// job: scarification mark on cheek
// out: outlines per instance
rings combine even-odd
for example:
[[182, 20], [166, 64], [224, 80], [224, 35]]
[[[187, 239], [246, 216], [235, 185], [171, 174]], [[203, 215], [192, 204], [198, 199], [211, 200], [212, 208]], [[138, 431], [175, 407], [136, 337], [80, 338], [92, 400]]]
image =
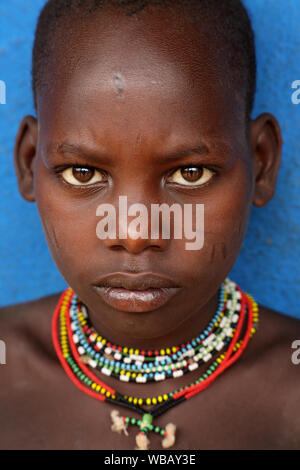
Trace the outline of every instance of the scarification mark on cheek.
[[212, 263], [215, 257], [215, 244], [213, 244], [211, 252], [210, 261]]
[[124, 97], [125, 83], [124, 79], [120, 73], [115, 73], [113, 76], [113, 81], [114, 87], [118, 96], [118, 97], [122, 98]]
[[46, 236], [50, 243], [54, 243], [55, 248], [58, 250], [61, 248], [57, 239], [56, 233], [54, 227], [50, 226], [50, 228], [46, 222], [44, 222], [44, 226], [46, 234]]
[[136, 148], [137, 150], [140, 146], [142, 142], [142, 135], [140, 134], [139, 133], [136, 139]]
[[225, 243], [223, 243], [221, 244], [222, 248], [222, 251], [223, 259], [226, 259], [227, 255], [227, 248]]
[[212, 245], [210, 257], [210, 261], [211, 263], [217, 258], [221, 256], [221, 258], [226, 259], [228, 253], [226, 245], [224, 242], [219, 242], [221, 243], [215, 243]]

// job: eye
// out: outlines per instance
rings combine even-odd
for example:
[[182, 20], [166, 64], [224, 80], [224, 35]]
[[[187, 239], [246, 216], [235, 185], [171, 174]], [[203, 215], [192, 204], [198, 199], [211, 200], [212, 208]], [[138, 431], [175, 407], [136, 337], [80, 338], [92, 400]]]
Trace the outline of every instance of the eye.
[[104, 182], [104, 175], [100, 171], [93, 168], [76, 166], [65, 169], [61, 174], [63, 179], [68, 183], [72, 185], [77, 185], [77, 186], [97, 183]]
[[189, 166], [185, 167], [182, 167], [177, 170], [169, 177], [168, 182], [176, 183], [181, 185], [188, 186], [200, 186], [208, 182], [213, 176], [215, 172], [205, 167], [195, 166]]

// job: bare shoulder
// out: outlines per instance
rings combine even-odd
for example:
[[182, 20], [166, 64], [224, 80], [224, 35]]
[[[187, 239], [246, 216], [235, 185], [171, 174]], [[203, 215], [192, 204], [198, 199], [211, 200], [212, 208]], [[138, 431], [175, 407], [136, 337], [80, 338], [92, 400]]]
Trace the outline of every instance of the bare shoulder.
[[[293, 317], [261, 305], [259, 307], [259, 320], [258, 329], [253, 342], [255, 346], [252, 350], [254, 354], [254, 359], [265, 366], [270, 365], [277, 364], [276, 369], [278, 370], [279, 366], [284, 367], [288, 373], [294, 375], [300, 380], [300, 369], [293, 367], [292, 356], [298, 340], [300, 346], [300, 320]], [[280, 371], [283, 373], [284, 369]]]
[[50, 352], [51, 344], [51, 325], [52, 313], [54, 310], [61, 293], [54, 294], [29, 301], [7, 306], [0, 308], [0, 338], [6, 345], [7, 360], [14, 360], [23, 353], [29, 354], [30, 350], [38, 347], [46, 352]]
[[[277, 422], [276, 428], [280, 428], [278, 448], [287, 444], [290, 448], [299, 447], [300, 443], [300, 347], [300, 320], [263, 306], [259, 306], [260, 318], [258, 329], [249, 346], [252, 352], [249, 356], [249, 361], [246, 368], [248, 376], [252, 374], [254, 386], [253, 392], [258, 401], [260, 393], [263, 397], [263, 409], [265, 414], [269, 409], [271, 417], [275, 412], [274, 423]], [[270, 423], [274, 419], [270, 417]]]
[[261, 305], [259, 307], [260, 314], [259, 329], [264, 337], [264, 342], [267, 349], [271, 348], [273, 352], [282, 350], [287, 347], [291, 348], [294, 340], [300, 339], [300, 319], [288, 315]]

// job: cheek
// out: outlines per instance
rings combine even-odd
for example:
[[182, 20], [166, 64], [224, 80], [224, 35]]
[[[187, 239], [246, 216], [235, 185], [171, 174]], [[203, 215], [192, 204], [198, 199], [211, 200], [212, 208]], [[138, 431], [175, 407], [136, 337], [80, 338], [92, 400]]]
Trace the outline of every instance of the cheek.
[[185, 261], [189, 275], [189, 279], [191, 283], [195, 284], [205, 277], [208, 281], [210, 279], [215, 282], [217, 278], [222, 281], [228, 274], [232, 268], [239, 253], [246, 231], [251, 210], [253, 190], [251, 179], [251, 174], [246, 166], [241, 165], [231, 172], [230, 178], [225, 179], [221, 182], [201, 201], [204, 205], [204, 244], [202, 249], [198, 251], [189, 251], [184, 249], [184, 244], [180, 244], [180, 249]]
[[47, 241], [50, 251], [55, 262], [62, 275], [66, 278], [73, 272], [79, 274], [87, 269], [89, 260], [91, 260], [91, 254], [96, 247], [97, 242], [96, 231], [97, 218], [96, 220], [95, 206], [79, 198], [77, 200], [66, 195], [61, 189], [59, 190], [46, 178], [40, 178], [36, 186], [36, 198], [37, 206]]

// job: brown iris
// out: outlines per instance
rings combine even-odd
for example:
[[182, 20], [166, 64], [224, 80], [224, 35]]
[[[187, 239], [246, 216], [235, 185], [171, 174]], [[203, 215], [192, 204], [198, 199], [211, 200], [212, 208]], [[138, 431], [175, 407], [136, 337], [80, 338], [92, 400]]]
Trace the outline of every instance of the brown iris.
[[181, 174], [184, 179], [189, 182], [194, 182], [200, 179], [203, 173], [203, 169], [198, 167], [185, 167], [181, 169]]
[[94, 174], [94, 170], [88, 168], [74, 167], [72, 171], [73, 176], [80, 182], [83, 183], [85, 183], [91, 180]]

